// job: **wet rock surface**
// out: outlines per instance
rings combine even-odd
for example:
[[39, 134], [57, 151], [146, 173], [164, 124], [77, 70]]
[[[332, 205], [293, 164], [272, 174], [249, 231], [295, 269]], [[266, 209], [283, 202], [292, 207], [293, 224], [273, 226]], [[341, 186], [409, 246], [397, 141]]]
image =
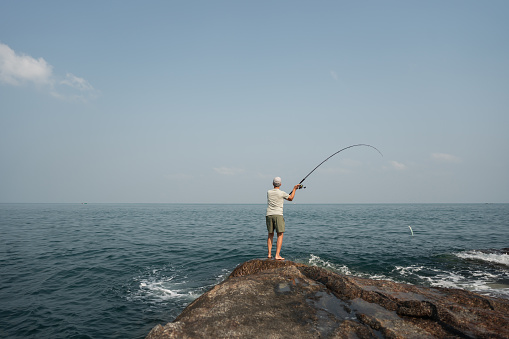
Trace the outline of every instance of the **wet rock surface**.
[[428, 288], [380, 280], [373, 280], [341, 275], [319, 268], [287, 261], [261, 260], [255, 259], [239, 265], [226, 280], [211, 289], [193, 302], [171, 323], [154, 327], [147, 337], [148, 339], [161, 338], [509, 338], [509, 301], [483, 296], [463, 290], [439, 288]]

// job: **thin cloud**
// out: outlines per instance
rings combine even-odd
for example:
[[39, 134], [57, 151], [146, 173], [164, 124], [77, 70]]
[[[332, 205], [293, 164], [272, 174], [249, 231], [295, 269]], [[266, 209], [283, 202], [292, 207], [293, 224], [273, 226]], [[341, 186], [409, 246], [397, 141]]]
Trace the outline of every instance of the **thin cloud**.
[[44, 88], [54, 97], [65, 100], [75, 100], [86, 101], [90, 99], [94, 99], [99, 93], [89, 82], [82, 78], [78, 77], [71, 73], [67, 73], [64, 78], [54, 75], [52, 66], [42, 58], [37, 59], [27, 55], [17, 53], [6, 44], [0, 43], [0, 83], [13, 86], [21, 86], [31, 84], [35, 85], [40, 88]]
[[63, 85], [69, 86], [69, 87], [77, 89], [81, 91], [93, 91], [94, 89], [90, 84], [89, 82], [82, 78], [80, 78], [70, 73], [67, 73], [65, 79], [60, 82]]
[[390, 163], [393, 169], [400, 170], [406, 170], [407, 168], [408, 167], [404, 164], [396, 161], [391, 161]]
[[433, 160], [441, 162], [452, 163], [457, 163], [461, 161], [461, 160], [459, 157], [452, 155], [444, 153], [433, 153], [431, 156]]
[[242, 169], [236, 168], [220, 167], [218, 168], [214, 168], [214, 171], [219, 174], [224, 175], [236, 175], [241, 173], [245, 171]]
[[65, 100], [74, 100], [86, 102], [89, 100], [94, 99], [99, 95], [99, 91], [98, 91], [86, 80], [82, 78], [78, 77], [71, 73], [67, 73], [65, 78], [58, 83], [57, 89], [52, 89], [51, 94], [55, 97]]

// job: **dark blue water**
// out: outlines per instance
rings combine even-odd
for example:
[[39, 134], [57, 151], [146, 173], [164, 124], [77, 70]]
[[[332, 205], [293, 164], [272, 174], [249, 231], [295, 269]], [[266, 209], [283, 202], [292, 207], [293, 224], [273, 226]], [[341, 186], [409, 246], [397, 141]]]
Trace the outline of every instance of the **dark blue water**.
[[[155, 324], [172, 321], [190, 302], [226, 277], [238, 264], [250, 259], [266, 257], [265, 205], [100, 204], [0, 204], [0, 338], [143, 338]], [[282, 254], [287, 259], [327, 268], [341, 273], [422, 285], [462, 288], [509, 299], [509, 204], [305, 205], [286, 203], [285, 208], [286, 229]]]

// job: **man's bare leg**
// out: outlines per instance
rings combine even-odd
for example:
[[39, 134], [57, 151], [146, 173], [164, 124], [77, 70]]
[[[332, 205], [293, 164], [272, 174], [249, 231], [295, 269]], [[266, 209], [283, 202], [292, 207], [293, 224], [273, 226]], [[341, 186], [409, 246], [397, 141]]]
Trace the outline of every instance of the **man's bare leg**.
[[280, 256], [280, 252], [282, 245], [284, 233], [279, 233], [278, 231], [277, 236], [276, 253], [275, 259], [278, 260], [284, 260], [284, 258]]
[[273, 238], [274, 234], [272, 231], [272, 233], [268, 233], [267, 243], [268, 249], [268, 258], [272, 258], [271, 254], [273, 242]]

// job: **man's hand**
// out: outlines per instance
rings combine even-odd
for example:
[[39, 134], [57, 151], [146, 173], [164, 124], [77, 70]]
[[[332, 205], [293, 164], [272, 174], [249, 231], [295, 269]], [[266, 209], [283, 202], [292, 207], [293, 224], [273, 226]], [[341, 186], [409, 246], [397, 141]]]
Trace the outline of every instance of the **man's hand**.
[[296, 190], [300, 187], [299, 183], [298, 185], [295, 185], [292, 191], [292, 192], [289, 196], [287, 200], [290, 201], [292, 201], [294, 198]]

